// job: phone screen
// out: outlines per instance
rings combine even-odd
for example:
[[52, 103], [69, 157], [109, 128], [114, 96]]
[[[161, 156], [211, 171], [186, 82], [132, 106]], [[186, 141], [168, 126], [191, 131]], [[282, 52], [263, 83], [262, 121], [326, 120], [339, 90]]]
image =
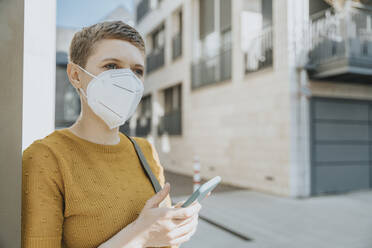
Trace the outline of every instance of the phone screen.
[[217, 176], [213, 178], [206, 182], [202, 185], [196, 190], [193, 193], [181, 206], [182, 207], [186, 207], [193, 203], [196, 199], [200, 202], [200, 201], [204, 199], [208, 193], [212, 191], [218, 184], [221, 180], [221, 176]]

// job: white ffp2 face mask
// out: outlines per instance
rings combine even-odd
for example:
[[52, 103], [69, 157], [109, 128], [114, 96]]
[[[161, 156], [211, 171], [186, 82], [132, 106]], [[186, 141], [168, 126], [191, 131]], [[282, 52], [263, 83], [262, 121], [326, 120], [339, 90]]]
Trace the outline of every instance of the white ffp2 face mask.
[[143, 95], [144, 87], [142, 82], [129, 68], [117, 69], [111, 69], [103, 72], [96, 76], [90, 73], [78, 65], [77, 66], [93, 78], [89, 83], [85, 94], [83, 90], [81, 91], [92, 111], [104, 121], [110, 129], [117, 127], [125, 123], [134, 113]]

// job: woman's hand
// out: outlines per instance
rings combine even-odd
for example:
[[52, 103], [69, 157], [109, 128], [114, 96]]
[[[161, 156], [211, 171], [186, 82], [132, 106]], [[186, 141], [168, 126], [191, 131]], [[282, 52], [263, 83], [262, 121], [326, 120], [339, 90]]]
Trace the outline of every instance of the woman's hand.
[[158, 247], [178, 245], [189, 240], [190, 238], [195, 232], [197, 228], [199, 212], [201, 208], [200, 202], [196, 201], [186, 208], [179, 207], [186, 201], [181, 201], [171, 208], [167, 207], [159, 207], [159, 204], [163, 201], [170, 191], [170, 187], [169, 183], [166, 183], [161, 191], [160, 191], [147, 201], [139, 216], [134, 222], [137, 230], [141, 230], [144, 247]]

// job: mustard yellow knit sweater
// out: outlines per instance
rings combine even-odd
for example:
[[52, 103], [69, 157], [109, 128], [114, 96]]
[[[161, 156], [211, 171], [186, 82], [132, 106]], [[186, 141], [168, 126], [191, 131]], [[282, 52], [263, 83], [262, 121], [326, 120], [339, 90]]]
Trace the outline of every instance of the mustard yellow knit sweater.
[[[120, 133], [120, 143], [113, 145], [103, 145], [90, 142], [77, 136], [66, 128], [57, 130], [42, 139], [35, 140], [23, 153], [22, 174], [22, 248], [96, 248], [136, 219], [143, 208], [147, 200], [153, 196], [155, 192], [150, 180], [143, 169], [132, 143], [124, 134]], [[162, 187], [165, 183], [163, 168], [159, 161], [157, 152], [151, 144], [144, 138], [134, 137], [141, 148], [154, 174], [158, 179]], [[169, 194], [160, 206], [171, 206], [171, 200]]]

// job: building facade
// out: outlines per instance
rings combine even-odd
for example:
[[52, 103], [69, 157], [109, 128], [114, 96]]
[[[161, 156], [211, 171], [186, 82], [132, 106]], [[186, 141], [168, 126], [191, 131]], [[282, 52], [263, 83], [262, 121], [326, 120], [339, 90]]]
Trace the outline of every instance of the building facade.
[[372, 84], [372, 49], [371, 8], [367, 1], [279, 0], [137, 0], [136, 5], [136, 27], [146, 40], [147, 49], [145, 87], [146, 111], [141, 111], [135, 118], [140, 118], [145, 131], [140, 134], [149, 138], [155, 143], [165, 169], [175, 172], [192, 175], [194, 157], [200, 160], [202, 177], [209, 178], [220, 175], [225, 183], [283, 196], [304, 197], [326, 193], [335, 193], [372, 188], [372, 182]]

